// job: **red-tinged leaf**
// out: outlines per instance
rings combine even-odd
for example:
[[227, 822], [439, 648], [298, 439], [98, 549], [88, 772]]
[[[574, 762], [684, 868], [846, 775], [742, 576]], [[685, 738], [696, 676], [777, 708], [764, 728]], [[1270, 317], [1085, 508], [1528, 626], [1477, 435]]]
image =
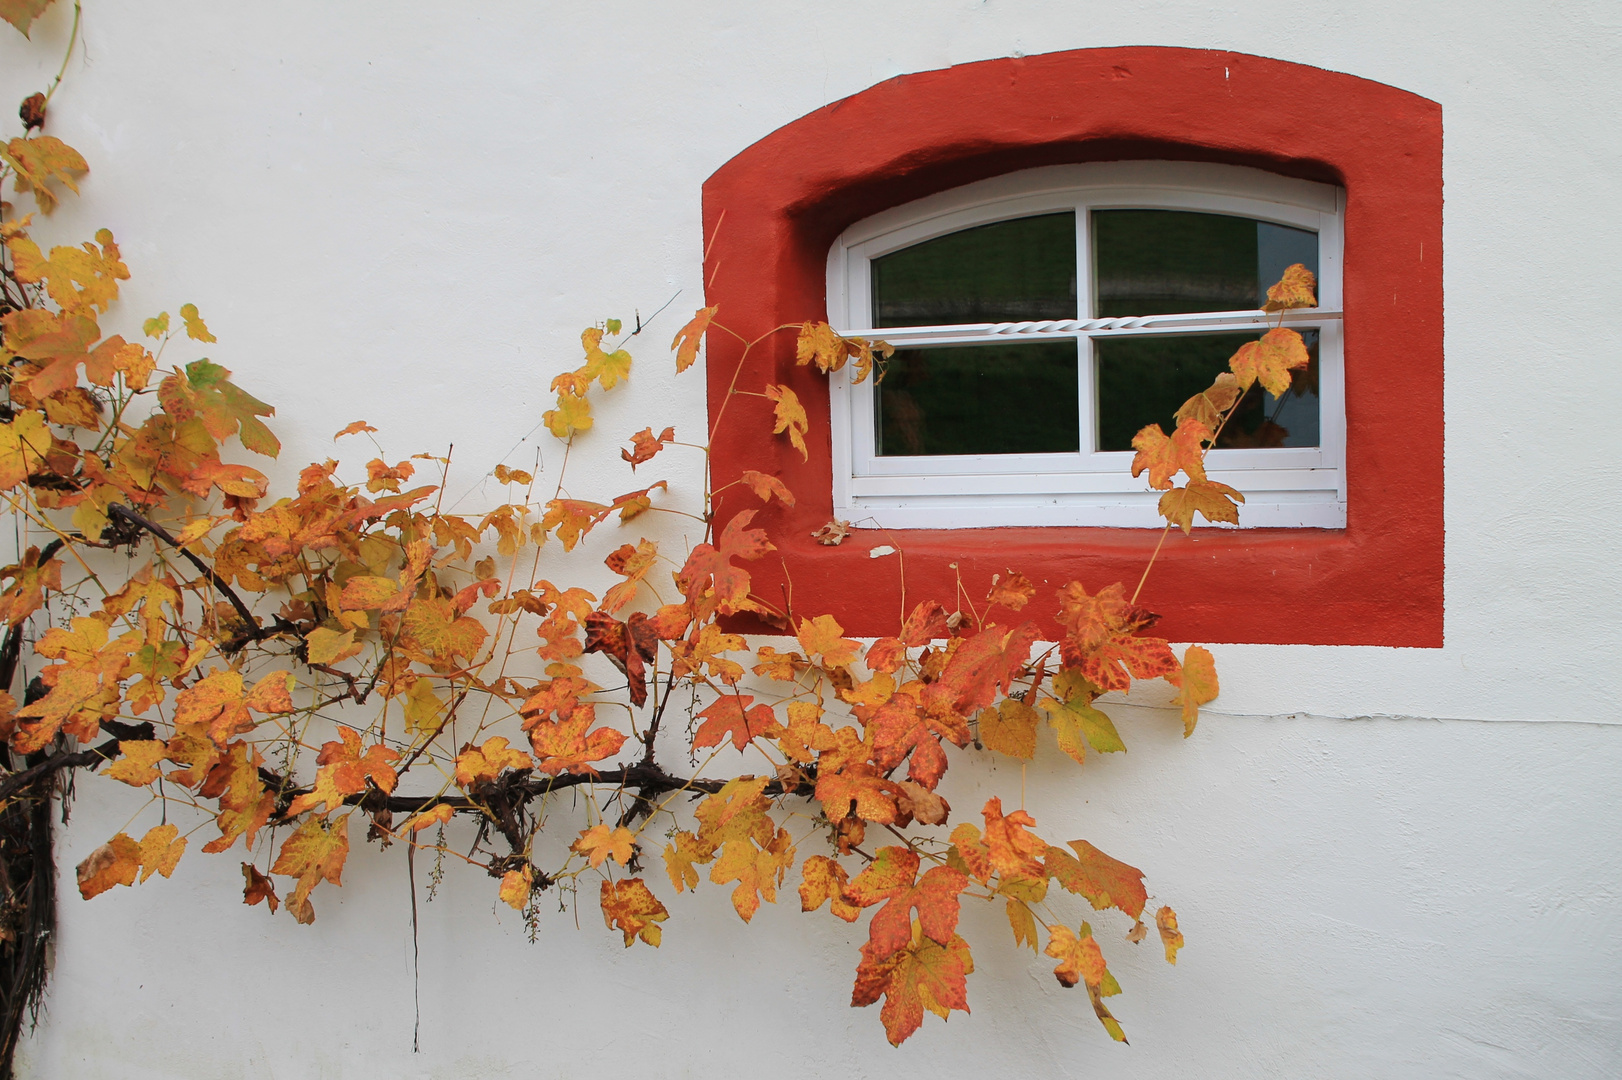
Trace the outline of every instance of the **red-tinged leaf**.
[[1287, 267], [1279, 282], [1269, 287], [1263, 310], [1271, 313], [1289, 309], [1316, 307], [1318, 302], [1315, 296], [1316, 276], [1302, 264], [1298, 263]]
[[273, 458], [279, 453], [280, 443], [257, 417], [274, 415], [275, 409], [243, 391], [228, 380], [230, 371], [205, 359], [195, 361], [164, 379], [159, 388], [159, 397], [165, 408], [180, 421], [199, 417], [215, 441], [222, 441], [233, 433], [237, 434], [244, 448]]
[[610, 505], [609, 511], [618, 511], [622, 525], [652, 508], [651, 492], [656, 489], [668, 490], [668, 481], [660, 481], [646, 488], [624, 494], [616, 497]]
[[1190, 646], [1186, 651], [1179, 669], [1165, 675], [1167, 681], [1180, 689], [1172, 703], [1181, 706], [1186, 738], [1191, 735], [1197, 723], [1199, 707], [1217, 698], [1220, 689], [1212, 654], [1200, 646]]
[[874, 956], [881, 958], [906, 947], [912, 939], [912, 910], [917, 909], [919, 924], [924, 934], [943, 945], [952, 941], [960, 912], [960, 895], [968, 886], [970, 879], [960, 871], [944, 866], [931, 867], [920, 879], [916, 877], [920, 863], [917, 855], [905, 847], [891, 846], [880, 849], [874, 861], [850, 882], [847, 892], [849, 899], [862, 907], [884, 904], [870, 922], [870, 938]]
[[878, 823], [894, 823], [899, 813], [896, 799], [899, 789], [897, 784], [884, 778], [880, 770], [864, 762], [851, 762], [838, 769], [819, 768], [815, 794], [829, 820], [838, 821], [852, 814], [866, 821]]
[[1085, 841], [1070, 841], [1070, 846], [1076, 853], [1075, 857], [1055, 846], [1048, 846], [1044, 853], [1045, 873], [1068, 891], [1086, 898], [1097, 911], [1114, 906], [1135, 919], [1139, 918], [1147, 901], [1142, 871], [1109, 856]]
[[961, 642], [948, 661], [939, 679], [925, 690], [924, 703], [932, 711], [950, 710], [961, 715], [971, 713], [990, 704], [1000, 694], [1006, 694], [1013, 679], [1019, 675], [1028, 660], [1031, 646], [1041, 635], [1035, 623], [1028, 621], [1006, 632], [997, 626], [987, 626], [978, 634]]
[[751, 695], [724, 695], [697, 715], [703, 720], [694, 736], [694, 748], [702, 748], [719, 745], [730, 738], [736, 750], [742, 751], [754, 738], [774, 738], [781, 730], [771, 706], [763, 704], [750, 707]]
[[892, 769], [910, 755], [908, 777], [930, 789], [934, 788], [947, 768], [947, 759], [939, 743], [943, 738], [960, 747], [967, 745], [972, 736], [963, 717], [951, 712], [933, 711], [923, 706], [918, 697], [919, 683], [908, 683], [879, 706], [858, 706], [853, 710], [863, 724], [873, 749], [873, 761], [882, 769]]
[[1194, 480], [1204, 480], [1206, 476], [1203, 466], [1204, 443], [1212, 438], [1212, 431], [1198, 420], [1190, 418], [1179, 422], [1172, 436], [1168, 438], [1159, 424], [1146, 425], [1133, 437], [1131, 445], [1137, 452], [1131, 465], [1131, 475], [1136, 478], [1147, 469], [1151, 488], [1168, 489], [1173, 486], [1173, 478], [1180, 470]]
[[1009, 570], [1006, 577], [994, 574], [992, 585], [986, 597], [987, 604], [1002, 606], [1017, 612], [1035, 596], [1035, 586], [1021, 573]]
[[251, 863], [243, 862], [241, 865], [245, 881], [244, 894], [244, 903], [250, 907], [263, 901], [268, 902], [269, 910], [273, 913], [279, 908], [280, 904], [272, 879], [258, 871]]
[[774, 402], [775, 434], [787, 433], [793, 446], [802, 453], [802, 460], [808, 460], [808, 449], [804, 437], [809, 428], [809, 421], [804, 408], [792, 389], [784, 385], [772, 385], [765, 387], [765, 396]]
[[575, 774], [596, 773], [591, 763], [608, 758], [619, 752], [626, 739], [625, 734], [612, 728], [599, 728], [588, 731], [595, 718], [595, 710], [590, 704], [582, 703], [576, 705], [565, 718], [555, 722], [545, 721], [536, 724], [529, 733], [532, 748], [539, 762], [538, 769], [548, 775], [566, 771]]
[[[259, 774], [262, 757], [245, 742], [231, 743], [208, 769], [198, 793], [204, 798], [217, 799], [220, 810], [215, 819], [222, 835], [204, 845], [204, 852], [215, 853], [229, 849], [239, 837], [246, 837], [246, 843], [251, 848], [256, 833], [267, 821], [276, 804], [276, 794], [267, 791]], [[186, 760], [177, 755], [176, 740], [170, 740], [171, 760]], [[183, 745], [179, 752], [188, 754], [191, 748]]]
[[468, 746], [456, 759], [454, 775], [458, 784], [467, 788], [481, 781], [494, 782], [504, 769], [522, 770], [531, 768], [533, 763], [528, 754], [520, 749], [510, 748], [507, 738], [492, 735], [481, 747]]
[[1277, 399], [1291, 386], [1290, 371], [1309, 366], [1310, 356], [1301, 335], [1292, 329], [1280, 327], [1270, 330], [1257, 341], [1246, 342], [1230, 359], [1230, 368], [1237, 377], [1243, 390], [1258, 382]]
[[1162, 906], [1155, 914], [1156, 925], [1163, 944], [1167, 962], [1176, 965], [1176, 953], [1184, 946], [1184, 939], [1178, 928], [1177, 917], [1174, 911], [1168, 906]]
[[907, 647], [920, 647], [928, 644], [933, 640], [949, 637], [948, 614], [938, 601], [928, 600], [918, 604], [904, 622], [900, 638]]
[[622, 459], [628, 462], [634, 470], [639, 465], [651, 459], [668, 443], [674, 440], [674, 431], [672, 427], [666, 427], [660, 435], [654, 436], [650, 426], [631, 436], [632, 449], [621, 449]]
[[376, 433], [378, 429], [361, 420], [357, 420], [347, 425], [333, 436], [333, 441], [348, 435], [358, 433]]
[[661, 941], [661, 929], [658, 924], [668, 918], [668, 910], [649, 890], [643, 879], [634, 878], [617, 882], [603, 881], [600, 892], [600, 904], [607, 927], [622, 930], [626, 949], [638, 938], [657, 948]]
[[741, 479], [761, 500], [769, 502], [774, 496], [787, 507], [794, 507], [795, 497], [785, 484], [775, 476], [752, 470], [744, 470]]
[[1245, 501], [1243, 494], [1228, 485], [1208, 480], [1190, 480], [1187, 486], [1166, 491], [1159, 500], [1158, 512], [1171, 523], [1177, 525], [1187, 534], [1191, 533], [1195, 513], [1202, 515], [1210, 522], [1221, 522], [1237, 525], [1239, 521], [1237, 505]]
[[[53, 0], [0, 0], [0, 18], [12, 24], [26, 37], [30, 36], [31, 23], [49, 7]], [[40, 126], [36, 124], [30, 126]]]
[[898, 1046], [919, 1028], [925, 1008], [944, 1019], [952, 1009], [969, 1012], [966, 996], [966, 976], [975, 970], [967, 942], [956, 934], [944, 945], [918, 932], [909, 947], [886, 956], [876, 955], [872, 943], [864, 945], [852, 998], [852, 1007], [867, 1006], [885, 997], [880, 1017], [891, 1045]]
[[315, 913], [309, 898], [310, 893], [322, 879], [341, 886], [341, 872], [348, 855], [347, 818], [339, 817], [330, 822], [313, 817], [306, 819], [284, 843], [270, 872], [296, 878], [297, 883], [293, 892], [286, 900], [286, 906], [300, 923], [308, 924], [314, 921]]
[[677, 350], [676, 361], [678, 374], [686, 370], [696, 361], [703, 338], [718, 308], [717, 306], [709, 306], [699, 310], [694, 316], [677, 334], [672, 342], [671, 348]]
[[747, 528], [757, 512], [749, 510], [735, 515], [723, 529], [718, 546], [700, 544], [695, 546], [678, 577], [678, 584], [695, 609], [695, 618], [708, 619], [713, 613], [732, 614], [747, 607], [751, 575], [731, 562], [737, 558], [754, 560], [775, 549], [764, 530]]
[[611, 614], [616, 613], [634, 598], [637, 586], [657, 564], [658, 548], [654, 542], [644, 539], [634, 547], [628, 544], [622, 545], [603, 560], [610, 570], [626, 579], [610, 588], [603, 598], [602, 610]]
[[1041, 858], [1048, 845], [1026, 829], [1035, 825], [1035, 820], [1025, 810], [1017, 810], [1010, 814], [1003, 815], [1000, 798], [992, 797], [982, 809], [986, 824], [984, 838], [991, 866], [998, 873], [1006, 877], [1029, 879], [1045, 879], [1045, 872]]
[[620, 622], [604, 611], [595, 611], [587, 615], [584, 625], [586, 632], [583, 653], [602, 652], [627, 677], [629, 698], [634, 707], [642, 707], [647, 700], [646, 665], [654, 662], [657, 655], [658, 638], [646, 615], [640, 612], [633, 613], [628, 622]]
[[892, 637], [878, 638], [868, 649], [864, 661], [866, 665], [871, 671], [892, 674], [897, 671], [906, 660], [907, 646], [900, 639]]
[[608, 516], [613, 508], [602, 504], [572, 499], [553, 499], [547, 503], [546, 511], [540, 523], [540, 528], [545, 532], [554, 532], [563, 543], [565, 551], [572, 551], [582, 537]]

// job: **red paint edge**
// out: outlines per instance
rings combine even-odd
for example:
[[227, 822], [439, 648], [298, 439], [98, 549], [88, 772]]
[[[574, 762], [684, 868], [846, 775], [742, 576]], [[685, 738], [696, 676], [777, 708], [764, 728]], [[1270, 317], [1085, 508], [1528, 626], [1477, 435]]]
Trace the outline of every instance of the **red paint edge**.
[[[1349, 521], [1346, 530], [1203, 530], [1169, 537], [1140, 600], [1165, 615], [1156, 632], [1184, 641], [1441, 647], [1443, 636], [1443, 431], [1442, 124], [1439, 104], [1380, 83], [1245, 53], [1132, 46], [994, 60], [894, 78], [794, 121], [746, 149], [712, 175], [702, 189], [707, 303], [720, 306], [717, 321], [745, 336], [825, 316], [825, 266], [829, 246], [848, 225], [892, 206], [993, 175], [1045, 164], [1138, 158], [1221, 161], [1341, 184], [1347, 192], [1344, 288]], [[993, 574], [1017, 568], [1043, 588], [1030, 609], [1053, 634], [1051, 589], [1078, 579], [1091, 591], [1116, 580], [1136, 583], [1158, 531], [1091, 528], [861, 531], [839, 547], [818, 546], [809, 535], [832, 516], [827, 380], [793, 363], [793, 334], [786, 331], [752, 353], [737, 386], [756, 392], [765, 381], [788, 384], [805, 404], [811, 423], [809, 459], [803, 462], [784, 437], [770, 438], [771, 404], [758, 397], [732, 396], [711, 458], [717, 488], [748, 468], [778, 474], [799, 498], [795, 508], [765, 507], [757, 517], [780, 551], [751, 566], [757, 594], [774, 601], [791, 589], [796, 612], [832, 614], [854, 636], [896, 633], [904, 602], [896, 558], [870, 559], [868, 548], [890, 542], [906, 552], [906, 597], [952, 597], [959, 572], [968, 597], [978, 604]], [[712, 331], [708, 340], [708, 391], [712, 419], [727, 395], [743, 349], [731, 336]], [[718, 523], [760, 502], [735, 487], [718, 502]]]

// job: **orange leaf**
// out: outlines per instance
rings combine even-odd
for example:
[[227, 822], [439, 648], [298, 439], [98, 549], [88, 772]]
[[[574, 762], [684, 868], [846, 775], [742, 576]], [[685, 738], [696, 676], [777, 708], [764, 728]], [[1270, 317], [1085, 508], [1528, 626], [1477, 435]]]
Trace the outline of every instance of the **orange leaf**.
[[617, 827], [611, 830], [606, 824], [600, 823], [581, 832], [579, 837], [571, 846], [572, 851], [586, 855], [592, 868], [598, 868], [610, 856], [620, 865], [626, 865], [635, 853], [634, 835], [625, 827]]
[[727, 841], [722, 854], [711, 868], [710, 879], [715, 884], [738, 882], [731, 896], [734, 909], [745, 922], [750, 921], [761, 900], [776, 903], [775, 887], [780, 884], [787, 869], [793, 865], [794, 848], [788, 831], [777, 827], [774, 831], [769, 819], [763, 819], [760, 833]]
[[166, 878], [170, 877], [187, 845], [187, 839], [178, 835], [178, 827], [172, 823], [158, 825], [149, 830], [140, 843], [139, 848], [142, 870], [140, 881], [144, 883], [156, 872]]
[[944, 1019], [953, 1008], [969, 1013], [966, 997], [966, 976], [975, 970], [969, 948], [962, 937], [955, 935], [944, 945], [914, 929], [911, 946], [883, 957], [877, 954], [872, 943], [864, 944], [852, 998], [852, 1007], [868, 1006], [884, 995], [885, 1001], [880, 1016], [890, 1044], [898, 1046], [919, 1028], [925, 1008]]
[[1135, 478], [1148, 469], [1150, 487], [1157, 489], [1169, 489], [1177, 472], [1182, 470], [1193, 480], [1205, 480], [1203, 465], [1203, 443], [1212, 439], [1212, 431], [1197, 419], [1186, 419], [1178, 423], [1172, 436], [1168, 438], [1159, 424], [1146, 425], [1134, 437], [1131, 444], [1137, 452], [1132, 463], [1131, 474]]
[[532, 748], [539, 761], [538, 769], [548, 775], [566, 771], [575, 774], [596, 773], [590, 763], [610, 757], [619, 752], [627, 737], [621, 732], [611, 728], [599, 728], [588, 733], [588, 729], [595, 719], [595, 709], [589, 704], [581, 703], [574, 706], [567, 717], [556, 722], [544, 721], [536, 724], [529, 733]]
[[764, 530], [747, 528], [757, 511], [747, 510], [735, 515], [722, 531], [718, 547], [702, 543], [695, 546], [677, 578], [678, 585], [695, 608], [695, 617], [707, 620], [713, 613], [732, 614], [749, 606], [750, 574], [732, 563], [735, 558], [754, 560], [775, 549]]
[[1078, 935], [1064, 926], [1049, 926], [1050, 938], [1045, 954], [1062, 962], [1053, 970], [1061, 985], [1072, 988], [1079, 982], [1085, 983], [1096, 1014], [1112, 1038], [1123, 1043], [1127, 1041], [1122, 1029], [1102, 1001], [1106, 984], [1113, 986], [1113, 979], [1109, 974], [1102, 954], [1088, 924], [1083, 921]]
[[665, 444], [674, 440], [674, 431], [672, 427], [668, 427], [655, 439], [650, 426], [630, 436], [633, 446], [631, 450], [621, 449], [622, 459], [628, 462], [634, 470], [636, 466], [649, 460], [659, 452]]
[[852, 813], [864, 820], [879, 823], [894, 823], [899, 813], [896, 798], [898, 784], [884, 778], [879, 769], [864, 762], [851, 762], [838, 769], [819, 767], [814, 797], [821, 803], [829, 820], [838, 821]]
[[1287, 267], [1279, 282], [1269, 287], [1263, 311], [1274, 312], [1289, 309], [1314, 307], [1318, 304], [1315, 296], [1316, 276], [1302, 264], [1298, 263]]
[[1236, 504], [1245, 502], [1244, 496], [1234, 488], [1216, 481], [1204, 480], [1190, 480], [1186, 487], [1167, 490], [1159, 499], [1158, 512], [1170, 522], [1179, 526], [1188, 535], [1191, 531], [1194, 515], [1197, 511], [1210, 522], [1224, 522], [1237, 525], [1239, 520]]
[[671, 348], [677, 350], [676, 362], [678, 373], [683, 372], [696, 361], [700, 344], [717, 310], [718, 306], [709, 306], [699, 310], [694, 316], [678, 333], [672, 342]]
[[831, 858], [819, 855], [808, 858], [802, 867], [802, 883], [799, 889], [803, 912], [815, 911], [826, 901], [830, 902], [830, 912], [845, 922], [853, 922], [860, 916], [861, 906], [850, 898], [847, 892], [849, 878], [844, 868]]
[[726, 695], [719, 698], [697, 715], [704, 720], [696, 731], [693, 744], [696, 749], [719, 745], [729, 737], [737, 750], [742, 751], [752, 739], [761, 737], [774, 738], [781, 730], [771, 706], [763, 704], [750, 707], [751, 695]]
[[801, 452], [803, 460], [808, 460], [808, 451], [804, 438], [809, 428], [808, 417], [796, 394], [788, 386], [776, 384], [765, 387], [765, 395], [775, 403], [774, 410], [775, 421], [774, 434], [788, 433], [792, 445]]
[[1156, 913], [1155, 918], [1157, 927], [1164, 946], [1167, 962], [1175, 965], [1177, 951], [1184, 946], [1184, 939], [1178, 928], [1176, 913], [1168, 906], [1162, 906]]
[[349, 424], [333, 436], [334, 441], [347, 435], [358, 433], [374, 433], [379, 430], [362, 420], [357, 420]]
[[922, 933], [942, 944], [948, 944], [954, 935], [960, 912], [960, 895], [968, 886], [969, 878], [958, 870], [945, 866], [932, 866], [920, 879], [916, 877], [920, 862], [917, 855], [906, 847], [890, 846], [879, 850], [875, 859], [849, 884], [846, 894], [851, 901], [863, 907], [885, 903], [870, 922], [870, 940], [875, 958], [883, 958], [907, 946], [912, 938], [912, 910], [916, 908]]
[[121, 832], [93, 852], [77, 866], [76, 873], [78, 887], [83, 899], [90, 899], [116, 885], [133, 885], [140, 870], [140, 846], [129, 836]]
[[861, 646], [855, 641], [841, 637], [844, 628], [830, 615], [821, 615], [811, 619], [800, 619], [797, 631], [798, 640], [808, 656], [821, 654], [823, 667], [843, 667], [855, 662]]
[[310, 892], [322, 879], [341, 886], [341, 872], [349, 850], [346, 818], [338, 818], [329, 824], [320, 818], [311, 817], [306, 819], [284, 843], [270, 872], [298, 878], [294, 891], [286, 900], [287, 908], [300, 923], [308, 924], [314, 921], [315, 913], [309, 898]]
[[1028, 762], [1035, 757], [1037, 714], [1031, 707], [1016, 699], [1009, 698], [1001, 701], [995, 709], [987, 708], [977, 715], [980, 741], [988, 748]]
[[1258, 341], [1246, 342], [1230, 359], [1230, 368], [1238, 378], [1241, 388], [1247, 389], [1258, 380], [1276, 399], [1292, 386], [1289, 371], [1309, 366], [1310, 356], [1301, 335], [1292, 329], [1280, 327], [1270, 330]]
[[492, 736], [480, 747], [469, 746], [455, 759], [455, 781], [464, 788], [480, 781], [494, 781], [503, 769], [526, 769], [532, 766], [531, 758], [522, 750], [510, 748], [506, 737]]
[[741, 479], [762, 501], [769, 501], [774, 496], [787, 507], [795, 506], [795, 498], [793, 494], [781, 480], [774, 476], [754, 470], [744, 470]]
[[1237, 378], [1230, 370], [1218, 373], [1211, 387], [1187, 400], [1174, 415], [1174, 419], [1179, 425], [1186, 419], [1194, 419], [1215, 431], [1223, 414], [1237, 401], [1242, 392]]
[[986, 598], [988, 604], [1000, 605], [1017, 612], [1035, 596], [1035, 586], [1021, 573], [1010, 570], [1007, 577], [1003, 578], [999, 575], [994, 576], [991, 588]]
[[1076, 854], [1075, 858], [1061, 848], [1050, 846], [1045, 849], [1045, 872], [1069, 892], [1083, 896], [1098, 910], [1114, 906], [1135, 919], [1141, 915], [1147, 900], [1142, 871], [1109, 856], [1086, 841], [1076, 840], [1069, 843]]
[[533, 888], [533, 867], [527, 863], [519, 869], [507, 871], [503, 876], [498, 898], [516, 910], [522, 910], [531, 895]]
[[618, 882], [604, 881], [601, 886], [600, 903], [606, 926], [622, 930], [626, 949], [639, 937], [646, 943], [658, 948], [661, 940], [661, 928], [657, 924], [668, 919], [668, 910], [651, 892], [641, 877]]
[[272, 879], [261, 873], [250, 863], [246, 862], [241, 864], [245, 881], [244, 894], [244, 904], [252, 906], [263, 901], [268, 901], [270, 911], [274, 913], [280, 905]]
[[1191, 735], [1197, 723], [1199, 707], [1215, 699], [1219, 693], [1219, 685], [1212, 654], [1201, 646], [1191, 646], [1186, 650], [1180, 669], [1165, 676], [1168, 682], [1180, 689], [1172, 703], [1181, 706], [1186, 738]]
[[634, 547], [628, 544], [623, 545], [605, 558], [604, 563], [610, 570], [626, 579], [610, 588], [603, 598], [602, 610], [610, 614], [616, 613], [634, 597], [638, 581], [642, 581], [657, 563], [658, 551], [656, 543], [643, 539]]

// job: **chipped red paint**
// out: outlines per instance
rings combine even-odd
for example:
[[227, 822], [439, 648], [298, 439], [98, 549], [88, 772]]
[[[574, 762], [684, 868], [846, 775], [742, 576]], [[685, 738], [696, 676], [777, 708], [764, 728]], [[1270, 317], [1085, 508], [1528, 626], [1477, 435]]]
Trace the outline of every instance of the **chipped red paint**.
[[[1183, 641], [1440, 647], [1443, 634], [1443, 453], [1442, 130], [1439, 104], [1383, 84], [1303, 65], [1238, 53], [1130, 46], [993, 60], [895, 78], [787, 124], [735, 156], [703, 185], [707, 302], [719, 306], [718, 322], [752, 336], [781, 324], [825, 318], [825, 267], [829, 246], [847, 226], [881, 210], [986, 177], [1039, 165], [1117, 159], [1180, 159], [1235, 163], [1342, 185], [1346, 191], [1344, 280], [1348, 517], [1346, 530], [1202, 530], [1169, 537], [1140, 600], [1165, 615], [1156, 632]], [[735, 396], [713, 446], [717, 487], [749, 467], [778, 474], [799, 498], [792, 510], [773, 504], [759, 514], [781, 552], [751, 565], [757, 593], [775, 601], [791, 588], [795, 610], [832, 613], [853, 636], [895, 633], [904, 603], [897, 558], [869, 558], [869, 547], [890, 542], [905, 551], [907, 597], [953, 596], [956, 573], [977, 605], [995, 573], [1017, 568], [1044, 589], [1030, 609], [1053, 633], [1051, 589], [1074, 578], [1092, 590], [1117, 580], [1135, 583], [1160, 531], [1074, 527], [858, 532], [838, 548], [817, 545], [809, 535], [832, 516], [827, 380], [793, 363], [793, 334], [786, 331], [752, 354], [738, 386], [754, 390], [767, 380], [792, 386], [811, 417], [810, 460], [770, 436], [770, 402]], [[733, 338], [712, 332], [707, 343], [710, 414], [725, 400], [742, 350]], [[760, 502], [736, 487], [718, 505], [722, 520]]]

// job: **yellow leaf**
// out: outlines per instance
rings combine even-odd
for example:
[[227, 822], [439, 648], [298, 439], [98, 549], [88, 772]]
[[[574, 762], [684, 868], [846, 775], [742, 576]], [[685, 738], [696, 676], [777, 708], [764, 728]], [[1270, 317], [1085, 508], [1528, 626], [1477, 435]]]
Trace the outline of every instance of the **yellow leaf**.
[[1177, 951], [1184, 946], [1184, 939], [1178, 928], [1176, 913], [1168, 906], [1163, 906], [1155, 913], [1156, 925], [1163, 943], [1167, 961], [1175, 965]]
[[533, 869], [528, 863], [519, 869], [508, 871], [504, 874], [499, 892], [499, 898], [516, 910], [522, 910], [531, 895], [533, 884]]
[[14, 184], [18, 192], [33, 192], [40, 211], [49, 216], [58, 205], [58, 199], [48, 185], [53, 181], [61, 183], [77, 193], [77, 179], [89, 171], [88, 165], [79, 153], [53, 137], [42, 135], [32, 139], [14, 138], [0, 152], [0, 159], [14, 169]]
[[133, 885], [140, 869], [141, 847], [127, 834], [120, 832], [79, 864], [76, 870], [77, 883], [83, 899], [90, 899], [116, 885]]
[[586, 855], [592, 868], [600, 867], [607, 858], [611, 857], [622, 866], [627, 864], [635, 853], [634, 835], [627, 829], [619, 826], [611, 830], [605, 823], [600, 824], [582, 831], [579, 837], [571, 846], [572, 851]]
[[643, 879], [635, 878], [619, 882], [603, 881], [601, 888], [600, 904], [606, 925], [623, 931], [625, 947], [629, 949], [635, 938], [639, 937], [646, 943], [658, 948], [661, 940], [661, 929], [658, 924], [668, 918], [668, 911], [647, 887]]
[[981, 711], [977, 717], [981, 742], [988, 748], [1028, 762], [1035, 757], [1037, 715], [1034, 709], [1019, 700], [1010, 698], [1004, 700], [994, 709], [989, 708]]
[[39, 468], [51, 446], [51, 436], [40, 413], [29, 410], [18, 413], [12, 422], [0, 424], [0, 490], [8, 490], [22, 484], [31, 472]]
[[298, 878], [295, 890], [286, 900], [286, 906], [300, 923], [311, 924], [316, 916], [308, 895], [322, 879], [341, 886], [341, 872], [349, 850], [346, 818], [339, 818], [329, 824], [321, 819], [312, 817], [306, 819], [284, 843], [270, 872]]
[[1190, 646], [1186, 652], [1180, 669], [1166, 676], [1167, 681], [1180, 689], [1173, 700], [1173, 704], [1181, 705], [1186, 738], [1191, 735], [1197, 723], [1199, 707], [1215, 699], [1219, 693], [1219, 685], [1212, 654], [1201, 646]]
[[768, 385], [765, 389], [765, 395], [775, 403], [774, 410], [776, 425], [773, 430], [774, 435], [787, 432], [791, 442], [801, 453], [804, 460], [808, 460], [808, 451], [804, 438], [808, 430], [808, 420], [807, 415], [797, 396], [789, 387], [782, 385]]
[[558, 396], [556, 409], [543, 412], [543, 420], [553, 435], [561, 439], [567, 438], [578, 432], [588, 430], [593, 422], [589, 402], [582, 396], [565, 393]]
[[185, 325], [186, 333], [189, 338], [207, 343], [214, 343], [217, 339], [209, 331], [196, 306], [189, 303], [182, 306], [179, 313]]
[[350, 658], [358, 654], [363, 646], [354, 640], [356, 632], [353, 628], [342, 633], [323, 627], [314, 630], [307, 636], [307, 654], [309, 662], [313, 664], [334, 664]]
[[1289, 309], [1314, 307], [1318, 303], [1314, 294], [1316, 283], [1315, 275], [1302, 264], [1298, 263], [1290, 266], [1285, 270], [1279, 282], [1269, 287], [1263, 311], [1274, 312]]
[[677, 350], [676, 362], [678, 373], [686, 370], [696, 361], [700, 345], [712, 319], [718, 309], [715, 305], [699, 310], [692, 319], [678, 332], [670, 347]]
[[1211, 522], [1224, 522], [1237, 525], [1239, 520], [1237, 504], [1246, 501], [1241, 493], [1228, 485], [1209, 480], [1190, 480], [1186, 487], [1167, 490], [1159, 499], [1158, 512], [1171, 523], [1179, 526], [1187, 534], [1191, 533], [1194, 515], [1198, 512]]
[[1016, 946], [1027, 945], [1035, 952], [1038, 948], [1036, 921], [1028, 906], [1020, 900], [1010, 897], [1006, 901], [1006, 911], [1014, 937]]
[[149, 830], [140, 843], [139, 848], [142, 870], [140, 881], [144, 883], [156, 872], [166, 878], [170, 877], [187, 845], [186, 837], [178, 837], [178, 827], [173, 824], [162, 824]]
[[119, 743], [120, 758], [105, 769], [103, 775], [123, 782], [132, 786], [144, 786], [156, 780], [160, 776], [157, 764], [167, 756], [168, 748], [166, 742], [155, 740], [125, 741]]
[[1292, 385], [1289, 371], [1309, 366], [1310, 357], [1300, 333], [1288, 328], [1275, 328], [1267, 332], [1260, 340], [1247, 342], [1230, 358], [1230, 367], [1243, 390], [1258, 382], [1277, 399]]

